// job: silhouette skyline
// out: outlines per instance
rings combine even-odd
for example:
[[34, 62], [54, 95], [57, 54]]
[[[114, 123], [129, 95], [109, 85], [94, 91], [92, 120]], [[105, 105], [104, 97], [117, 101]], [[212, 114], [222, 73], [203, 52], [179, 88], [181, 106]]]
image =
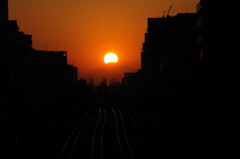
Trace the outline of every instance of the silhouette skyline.
[[[45, 158], [58, 159], [73, 158], [96, 159], [110, 159], [167, 158], [221, 158], [239, 158], [239, 65], [237, 56], [239, 51], [238, 29], [239, 25], [237, 0], [230, 0], [226, 3], [218, 0], [199, 0], [196, 4], [196, 13], [181, 12], [175, 14], [175, 5], [170, 5], [168, 12], [164, 12], [161, 17], [148, 17], [146, 30], [143, 34], [142, 47], [138, 54], [140, 56], [141, 66], [137, 71], [126, 69], [132, 68], [122, 54], [116, 53], [121, 60], [117, 63], [103, 64], [103, 56], [100, 65], [93, 70], [92, 77], [83, 79], [79, 76], [79, 72], [83, 72], [89, 67], [79, 67], [68, 63], [70, 53], [66, 51], [59, 51], [59, 48], [52, 52], [47, 49], [37, 49], [33, 46], [34, 36], [21, 31], [17, 20], [9, 20], [7, 0], [0, 2], [0, 112], [0, 140], [1, 158], [37, 159]], [[92, 61], [85, 62], [98, 66], [93, 59], [98, 58], [84, 52]], [[91, 7], [101, 7], [102, 3], [91, 3]], [[227, 17], [223, 11], [232, 12], [231, 17]], [[121, 31], [117, 32], [107, 29], [110, 34], [121, 33]], [[41, 5], [46, 5], [49, 1], [43, 1]], [[120, 21], [124, 26], [128, 23]], [[91, 39], [90, 33], [86, 38]], [[121, 71], [123, 78], [121, 82]], [[111, 5], [116, 3], [106, 3]], [[48, 40], [44, 38], [40, 40]]]
[[[141, 45], [144, 39], [144, 34], [146, 30], [147, 18], [150, 17], [162, 17], [163, 11], [167, 12], [171, 4], [175, 3], [170, 13], [171, 14], [174, 9], [174, 14], [185, 12], [188, 7], [188, 12], [195, 13], [198, 0], [181, 0], [163, 1], [153, 0], [147, 1], [143, 0], [119, 1], [116, 2], [108, 0], [102, 1], [85, 1], [83, 2], [74, 0], [70, 2], [61, 0], [57, 1], [52, 1], [44, 0], [40, 2], [36, 1], [28, 1], [24, 0], [20, 1], [9, 0], [9, 19], [13, 20], [17, 20], [21, 30], [28, 34], [33, 35], [33, 47], [38, 50], [58, 51], [61, 50], [68, 52], [68, 63], [74, 65], [79, 68], [79, 72], [85, 74], [86, 78], [95, 78], [88, 74], [100, 67], [103, 63], [102, 59], [106, 53], [111, 52], [118, 54], [119, 58], [127, 64], [131, 69], [124, 68], [119, 74], [119, 76], [123, 77], [124, 72], [136, 71], [141, 67], [140, 60], [139, 51], [141, 51]], [[84, 68], [81, 72], [80, 68]]]

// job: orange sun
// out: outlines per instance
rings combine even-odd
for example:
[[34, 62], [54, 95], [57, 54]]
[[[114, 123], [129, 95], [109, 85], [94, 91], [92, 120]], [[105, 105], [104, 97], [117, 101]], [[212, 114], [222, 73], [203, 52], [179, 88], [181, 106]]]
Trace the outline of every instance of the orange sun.
[[106, 64], [109, 63], [114, 63], [118, 62], [118, 56], [114, 53], [107, 53], [104, 57], [104, 61]]

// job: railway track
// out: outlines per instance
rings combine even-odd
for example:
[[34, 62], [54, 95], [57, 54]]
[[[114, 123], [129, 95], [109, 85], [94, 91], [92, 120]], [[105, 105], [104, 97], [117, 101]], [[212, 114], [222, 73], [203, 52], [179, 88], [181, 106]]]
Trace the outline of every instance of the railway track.
[[60, 154], [58, 158], [61, 159], [73, 159], [77, 158], [92, 159], [134, 159], [141, 150], [140, 146], [144, 143], [141, 138], [145, 135], [144, 133], [149, 125], [148, 122], [153, 122], [150, 125], [154, 125], [159, 126], [156, 121], [146, 114], [137, 112], [133, 112], [124, 107], [112, 105], [114, 103], [101, 103], [101, 102], [94, 106], [86, 112], [81, 114], [80, 116], [77, 112], [73, 119], [64, 124], [63, 128], [67, 129], [61, 131], [66, 131], [65, 135], [64, 140]]

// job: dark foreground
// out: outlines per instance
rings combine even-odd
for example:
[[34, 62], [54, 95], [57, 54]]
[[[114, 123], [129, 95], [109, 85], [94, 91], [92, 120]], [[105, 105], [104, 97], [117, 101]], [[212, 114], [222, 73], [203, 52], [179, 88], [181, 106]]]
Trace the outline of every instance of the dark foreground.
[[196, 110], [188, 106], [178, 108], [171, 103], [166, 107], [167, 103], [163, 104], [159, 100], [151, 101], [148, 99], [138, 99], [131, 97], [124, 92], [119, 90], [95, 91], [79, 92], [74, 95], [68, 97], [67, 101], [56, 101], [53, 103], [49, 102], [39, 106], [37, 110], [32, 110], [34, 116], [29, 116], [29, 114], [16, 114], [18, 118], [16, 134], [16, 146], [9, 145], [13, 150], [5, 158], [28, 159], [72, 159], [76, 158], [91, 159], [124, 159], [157, 158], [187, 158], [191, 159], [210, 158], [238, 158], [238, 147], [239, 126], [236, 121], [236, 112], [230, 110], [223, 112], [216, 111], [209, 109], [207, 113], [203, 110]]

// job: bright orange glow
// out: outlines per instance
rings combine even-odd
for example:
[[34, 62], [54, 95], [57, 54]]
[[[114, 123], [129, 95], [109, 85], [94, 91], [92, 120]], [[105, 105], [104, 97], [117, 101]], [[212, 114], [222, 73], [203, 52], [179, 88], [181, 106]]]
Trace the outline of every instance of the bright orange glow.
[[[168, 15], [175, 15], [178, 13], [189, 13], [196, 12], [196, 6], [200, 0], [173, 0], [169, 1], [151, 0], [138, 0], [122, 1], [118, 0], [90, 1], [84, 1], [74, 0], [70, 1], [62, 0], [55, 1], [45, 0], [38, 1], [22, 0], [8, 0], [9, 4], [9, 20], [17, 20], [19, 27], [19, 31], [22, 31], [26, 34], [32, 35], [33, 44], [33, 48], [37, 50], [60, 51], [67, 51], [67, 62], [77, 67], [79, 72], [79, 78], [93, 78], [95, 83], [100, 83], [108, 70], [115, 70], [109, 73], [111, 77], [107, 78], [109, 82], [112, 78], [111, 73], [114, 72], [114, 76], [120, 80], [123, 76], [125, 72], [136, 72], [141, 66], [141, 56], [142, 43], [144, 43], [144, 36], [147, 30], [147, 18], [158, 17], [162, 17], [164, 12], [168, 12], [170, 5], [173, 5]], [[104, 55], [110, 51], [118, 53], [119, 61], [110, 67], [102, 61]], [[113, 69], [114, 66], [118, 68]]]
[[106, 64], [109, 63], [114, 63], [118, 62], [118, 56], [114, 53], [107, 53], [104, 57], [104, 61]]

